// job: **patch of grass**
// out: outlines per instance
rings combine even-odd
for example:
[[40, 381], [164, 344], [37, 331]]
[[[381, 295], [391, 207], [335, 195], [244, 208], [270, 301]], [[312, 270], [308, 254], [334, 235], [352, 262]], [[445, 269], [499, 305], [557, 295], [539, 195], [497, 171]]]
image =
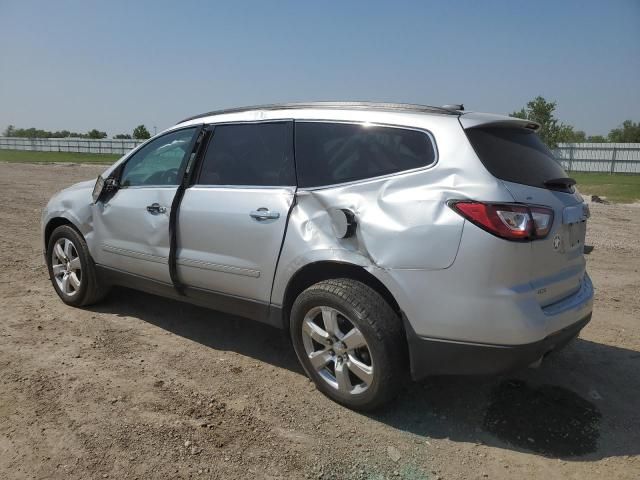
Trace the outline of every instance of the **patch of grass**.
[[59, 162], [70, 163], [85, 163], [110, 164], [122, 156], [121, 155], [88, 153], [60, 152], [29, 151], [15, 150], [0, 150], [0, 162], [21, 163], [55, 163]]
[[597, 195], [601, 197], [605, 197], [610, 201], [622, 203], [632, 203], [640, 200], [640, 175], [628, 175], [616, 174], [612, 175], [601, 173], [588, 173], [570, 172], [569, 176], [573, 178], [577, 181], [577, 187], [582, 194], [589, 195]]

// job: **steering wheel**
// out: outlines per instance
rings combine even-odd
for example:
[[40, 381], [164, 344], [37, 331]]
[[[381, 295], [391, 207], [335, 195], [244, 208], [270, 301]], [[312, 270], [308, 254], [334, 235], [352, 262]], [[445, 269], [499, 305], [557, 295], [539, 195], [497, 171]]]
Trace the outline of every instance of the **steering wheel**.
[[177, 184], [179, 168], [172, 168], [163, 172], [162, 173], [160, 178], [161, 184], [166, 185], [172, 185]]

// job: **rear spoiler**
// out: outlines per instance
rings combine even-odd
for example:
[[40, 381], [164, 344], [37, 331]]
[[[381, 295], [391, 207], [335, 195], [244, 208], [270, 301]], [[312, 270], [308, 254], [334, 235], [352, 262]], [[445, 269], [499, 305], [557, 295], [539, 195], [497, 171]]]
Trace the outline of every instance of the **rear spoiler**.
[[464, 129], [468, 129], [478, 127], [513, 127], [526, 128], [537, 132], [540, 128], [540, 124], [529, 120], [499, 115], [475, 112], [470, 112], [460, 115], [459, 120]]

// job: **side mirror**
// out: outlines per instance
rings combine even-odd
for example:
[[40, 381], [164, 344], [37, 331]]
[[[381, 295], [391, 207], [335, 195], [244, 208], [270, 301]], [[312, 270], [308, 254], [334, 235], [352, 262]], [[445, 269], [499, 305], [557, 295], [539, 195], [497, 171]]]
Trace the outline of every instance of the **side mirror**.
[[118, 181], [113, 178], [107, 178], [106, 180], [101, 176], [99, 176], [94, 187], [92, 194], [93, 201], [96, 202], [105, 194], [116, 191], [119, 187]]

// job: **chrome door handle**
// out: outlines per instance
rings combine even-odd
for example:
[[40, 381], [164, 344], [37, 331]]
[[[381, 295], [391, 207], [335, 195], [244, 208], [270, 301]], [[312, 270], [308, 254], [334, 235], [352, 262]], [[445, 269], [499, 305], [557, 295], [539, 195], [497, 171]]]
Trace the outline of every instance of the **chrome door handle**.
[[263, 207], [256, 210], [250, 212], [250, 216], [255, 219], [260, 221], [270, 219], [277, 219], [280, 217], [280, 213], [276, 212], [272, 212]]
[[157, 214], [166, 213], [166, 207], [161, 206], [157, 203], [153, 203], [153, 204], [146, 207], [147, 211], [152, 214]]

